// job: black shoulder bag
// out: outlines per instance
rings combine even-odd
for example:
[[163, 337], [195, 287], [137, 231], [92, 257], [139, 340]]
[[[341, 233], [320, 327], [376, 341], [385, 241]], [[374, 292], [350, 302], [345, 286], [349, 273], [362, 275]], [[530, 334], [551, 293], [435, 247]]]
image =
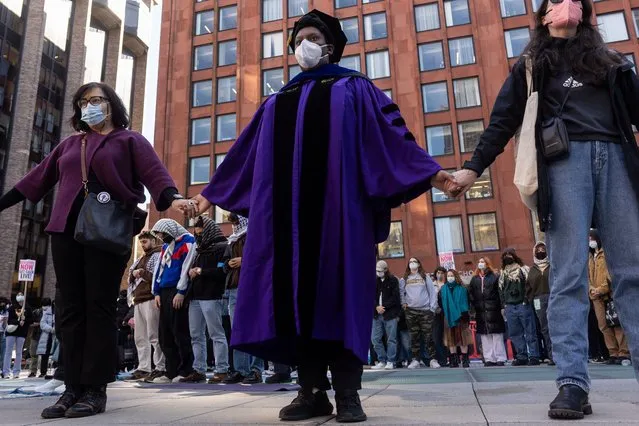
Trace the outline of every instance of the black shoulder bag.
[[542, 156], [547, 160], [554, 160], [570, 153], [570, 139], [564, 122], [561, 116], [565, 105], [568, 99], [574, 80], [571, 76], [569, 80], [570, 84], [566, 95], [557, 114], [549, 119], [542, 121], [541, 126], [541, 136], [542, 142], [541, 146]]

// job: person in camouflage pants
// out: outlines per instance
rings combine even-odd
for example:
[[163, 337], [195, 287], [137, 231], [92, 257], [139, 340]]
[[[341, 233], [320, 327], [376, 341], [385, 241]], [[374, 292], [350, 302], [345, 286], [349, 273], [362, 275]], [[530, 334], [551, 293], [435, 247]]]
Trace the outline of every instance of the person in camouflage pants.
[[421, 360], [422, 338], [427, 350], [430, 359], [436, 359], [436, 353], [434, 343], [432, 337], [432, 333], [435, 316], [433, 312], [410, 308], [406, 308], [406, 318], [411, 339], [411, 349], [412, 359]]

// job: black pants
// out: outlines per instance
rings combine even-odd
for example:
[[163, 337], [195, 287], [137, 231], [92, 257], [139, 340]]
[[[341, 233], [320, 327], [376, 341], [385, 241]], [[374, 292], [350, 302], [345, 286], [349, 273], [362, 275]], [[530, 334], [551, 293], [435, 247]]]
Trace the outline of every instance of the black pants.
[[102, 385], [115, 381], [117, 370], [117, 347], [116, 304], [120, 284], [129, 256], [119, 256], [97, 249], [84, 246], [76, 242], [72, 236], [67, 234], [56, 234], [51, 237], [52, 254], [57, 281], [56, 303], [59, 314], [57, 321], [61, 337], [61, 344], [64, 348], [62, 363], [68, 367], [65, 371], [64, 382], [68, 385]]
[[286, 376], [290, 376], [291, 372], [291, 367], [285, 364], [274, 363], [274, 373]]
[[161, 296], [160, 320], [159, 333], [159, 342], [166, 359], [167, 378], [173, 379], [178, 376], [187, 376], [192, 373], [194, 358], [191, 343], [188, 316], [188, 303], [184, 304], [181, 309], [177, 310], [173, 308], [173, 299], [177, 293], [176, 288], [170, 289], [161, 289]]
[[[56, 368], [54, 372], [53, 378], [56, 380], [65, 381], [64, 372], [63, 352], [62, 337], [59, 327], [56, 327], [55, 330], [56, 337], [58, 340], [58, 359]], [[55, 309], [55, 314], [56, 318], [61, 318], [61, 313], [56, 302]], [[56, 300], [59, 300], [59, 289], [56, 289]]]
[[441, 311], [440, 313], [435, 315], [433, 326], [432, 337], [435, 347], [437, 361], [442, 365], [448, 364], [449, 349], [444, 345], [444, 315]]
[[363, 369], [362, 361], [358, 358], [349, 350], [335, 344], [322, 342], [313, 340], [310, 344], [305, 345], [306, 353], [300, 359], [300, 364], [298, 367], [298, 383], [302, 389], [306, 389], [310, 390], [314, 388], [324, 391], [331, 390], [331, 384], [327, 377], [327, 371], [330, 367], [332, 378], [332, 387], [337, 392], [342, 392], [348, 390], [360, 390], [361, 388]]

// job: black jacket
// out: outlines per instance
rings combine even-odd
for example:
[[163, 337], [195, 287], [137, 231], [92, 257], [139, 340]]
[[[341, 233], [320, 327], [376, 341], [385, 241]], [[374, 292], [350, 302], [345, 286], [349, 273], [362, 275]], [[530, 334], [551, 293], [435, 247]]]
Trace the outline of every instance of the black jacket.
[[[503, 152], [507, 144], [522, 124], [527, 100], [526, 68], [523, 56], [513, 67], [511, 73], [503, 85], [494, 105], [489, 124], [482, 136], [471, 160], [466, 162], [463, 168], [475, 171], [479, 175], [494, 162], [497, 156]], [[633, 65], [627, 61], [623, 64], [610, 69], [608, 77], [608, 84], [611, 95], [611, 102], [616, 123], [623, 138], [622, 144], [625, 152], [626, 166], [630, 179], [633, 183], [635, 195], [639, 198], [639, 148], [635, 142], [632, 125], [639, 127], [639, 80], [632, 70]], [[550, 218], [549, 213], [552, 196], [549, 186], [549, 181], [546, 164], [538, 149], [538, 174], [539, 188], [537, 193], [538, 201], [538, 215], [542, 232], [548, 226]], [[533, 87], [539, 94], [539, 105], [536, 130], [537, 146], [540, 146], [541, 123], [543, 119], [543, 97], [546, 75], [550, 75], [549, 71], [535, 68], [533, 72]]]
[[501, 312], [502, 308], [497, 275], [491, 272], [484, 277], [484, 288], [482, 294], [482, 279], [478, 276], [474, 276], [471, 281], [469, 291], [469, 296], [471, 304], [474, 308], [478, 334], [497, 334], [505, 332], [505, 323]]
[[[388, 321], [399, 317], [401, 310], [401, 302], [399, 288], [399, 281], [395, 276], [391, 276], [383, 281], [379, 278], [377, 278], [377, 286], [375, 302], [375, 307], [379, 306], [380, 293], [382, 297], [382, 305], [385, 309], [383, 316], [384, 321]], [[374, 317], [377, 318], [378, 314], [376, 310], [374, 312]]]
[[18, 328], [12, 333], [6, 332], [6, 336], [11, 336], [23, 338], [26, 338], [31, 324], [33, 323], [33, 313], [32, 309], [27, 306], [24, 310], [24, 322], [22, 326], [20, 326], [20, 320], [16, 312], [16, 308], [17, 304], [15, 304], [9, 308], [8, 325], [18, 325]]
[[548, 267], [542, 272], [535, 264], [530, 271], [526, 283], [526, 298], [529, 302], [540, 296], [550, 294], [549, 283], [549, 277], [550, 267]]
[[222, 299], [226, 289], [226, 283], [227, 275], [224, 269], [224, 255], [228, 245], [225, 238], [224, 241], [216, 242], [211, 253], [198, 254], [198, 256], [191, 268], [202, 268], [202, 273], [193, 279], [187, 293], [187, 297], [192, 300], [218, 300]]

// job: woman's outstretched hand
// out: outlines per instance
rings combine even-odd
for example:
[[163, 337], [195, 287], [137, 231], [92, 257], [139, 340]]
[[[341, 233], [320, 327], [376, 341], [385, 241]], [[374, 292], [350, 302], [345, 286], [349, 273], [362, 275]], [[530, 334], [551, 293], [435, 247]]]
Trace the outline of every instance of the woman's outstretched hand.
[[478, 178], [477, 172], [467, 169], [457, 170], [453, 175], [455, 180], [461, 189], [454, 197], [459, 197], [463, 195], [471, 188]]

